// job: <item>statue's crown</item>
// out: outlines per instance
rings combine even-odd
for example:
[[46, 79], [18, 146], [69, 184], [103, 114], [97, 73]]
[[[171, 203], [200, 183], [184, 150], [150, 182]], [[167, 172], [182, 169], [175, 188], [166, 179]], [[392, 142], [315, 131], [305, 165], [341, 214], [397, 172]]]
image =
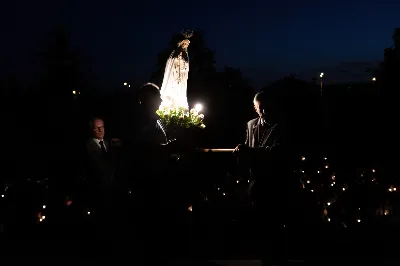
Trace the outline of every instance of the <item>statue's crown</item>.
[[191, 38], [193, 35], [193, 31], [191, 30], [182, 30], [181, 34], [187, 39]]

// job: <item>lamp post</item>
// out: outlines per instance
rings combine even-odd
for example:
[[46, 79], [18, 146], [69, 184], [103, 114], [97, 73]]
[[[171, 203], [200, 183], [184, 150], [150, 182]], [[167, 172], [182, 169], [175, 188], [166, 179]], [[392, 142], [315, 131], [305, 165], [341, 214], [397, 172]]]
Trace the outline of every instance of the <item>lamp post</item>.
[[323, 88], [323, 81], [324, 73], [322, 73], [324, 72], [320, 73], [320, 82], [321, 96], [322, 98]]

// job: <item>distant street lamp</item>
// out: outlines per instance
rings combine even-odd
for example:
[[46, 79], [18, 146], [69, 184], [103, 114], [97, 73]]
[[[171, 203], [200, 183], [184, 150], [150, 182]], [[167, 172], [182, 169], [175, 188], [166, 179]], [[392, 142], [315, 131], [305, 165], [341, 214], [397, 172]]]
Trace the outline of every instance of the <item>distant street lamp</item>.
[[320, 81], [321, 95], [322, 97], [323, 89], [323, 81], [324, 73], [322, 73], [324, 72], [320, 73]]

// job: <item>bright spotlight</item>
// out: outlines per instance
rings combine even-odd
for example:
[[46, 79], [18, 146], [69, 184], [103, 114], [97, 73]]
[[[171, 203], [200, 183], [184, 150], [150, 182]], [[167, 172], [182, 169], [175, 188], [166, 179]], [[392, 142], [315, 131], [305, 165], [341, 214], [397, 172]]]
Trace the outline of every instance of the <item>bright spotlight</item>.
[[195, 105], [195, 109], [199, 112], [203, 109], [203, 106], [202, 105], [198, 103], [198, 104]]

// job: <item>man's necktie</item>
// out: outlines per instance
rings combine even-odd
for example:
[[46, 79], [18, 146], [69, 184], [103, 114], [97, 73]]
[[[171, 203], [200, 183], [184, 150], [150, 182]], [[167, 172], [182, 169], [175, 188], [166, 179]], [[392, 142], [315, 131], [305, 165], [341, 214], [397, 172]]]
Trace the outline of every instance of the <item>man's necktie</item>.
[[101, 147], [102, 152], [105, 153], [107, 152], [106, 148], [104, 144], [104, 141], [100, 141], [99, 143]]

